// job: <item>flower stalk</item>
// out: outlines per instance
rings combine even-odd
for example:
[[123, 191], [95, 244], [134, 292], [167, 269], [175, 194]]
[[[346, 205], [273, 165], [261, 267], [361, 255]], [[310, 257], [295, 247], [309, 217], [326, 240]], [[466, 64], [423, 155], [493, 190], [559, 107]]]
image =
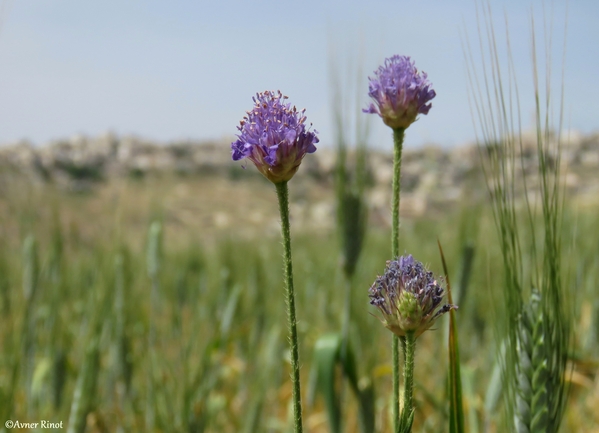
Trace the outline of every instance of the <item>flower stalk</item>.
[[[405, 128], [393, 128], [394, 148], [394, 159], [392, 189], [392, 258], [399, 257], [399, 214], [400, 200], [401, 178], [401, 165], [403, 144]], [[392, 401], [393, 407], [393, 417], [395, 429], [399, 426], [400, 415], [399, 408], [400, 382], [399, 338], [397, 335], [393, 335], [392, 346], [393, 392], [393, 397]]]
[[[393, 129], [394, 149], [394, 157], [392, 191], [392, 258], [396, 261], [399, 257], [399, 219], [402, 151], [405, 129], [415, 122], [419, 114], [427, 115], [432, 106], [430, 102], [436, 95], [426, 73], [418, 71], [414, 63], [409, 57], [395, 55], [387, 59], [374, 73], [375, 77], [369, 77], [369, 96], [374, 100], [363, 112], [373, 114], [378, 114], [386, 125]], [[399, 397], [400, 393], [399, 376], [399, 338], [402, 337], [402, 346], [406, 347], [405, 342], [405, 335], [399, 336], [395, 330], [392, 343], [393, 387], [392, 409], [394, 431], [398, 432], [404, 421], [403, 417], [400, 423]], [[406, 352], [406, 364], [409, 358]], [[393, 300], [394, 308], [397, 300]], [[410, 382], [410, 396], [412, 391]], [[416, 298], [411, 300], [416, 303]], [[404, 393], [409, 393], [405, 388]]]
[[[399, 399], [400, 388], [399, 379], [399, 370], [400, 366], [399, 353], [399, 337], [394, 334], [393, 337], [392, 348], [393, 354], [392, 358], [393, 368], [393, 389], [394, 393], [393, 404], [395, 426], [395, 430], [399, 432], [410, 432], [413, 419], [413, 403], [412, 405], [415, 340], [414, 332], [410, 332], [404, 337], [402, 337], [402, 346], [404, 354], [404, 398], [403, 407], [400, 416]], [[394, 156], [392, 192], [392, 257], [399, 257], [399, 221], [400, 201], [401, 179], [401, 168], [403, 144], [405, 133], [405, 128], [399, 127], [393, 129], [394, 151]]]
[[291, 250], [288, 189], [287, 181], [275, 183], [278, 198], [281, 221], [281, 225], [284, 249], [284, 274], [289, 338], [291, 354], [291, 366], [292, 392], [294, 423], [294, 433], [302, 433], [302, 412], [300, 382], [300, 371], [298, 341], [296, 321], [295, 302]]
[[402, 153], [405, 128], [393, 128], [394, 148], [393, 179], [392, 188], [392, 257], [395, 258], [399, 257], [399, 212], [400, 200], [401, 178], [401, 169]]
[[404, 343], [402, 346], [404, 349], [404, 392], [403, 405], [400, 422], [398, 430], [401, 433], [410, 433], [414, 416], [413, 393], [413, 384], [415, 360], [416, 336], [414, 332], [410, 331], [403, 337]]
[[266, 91], [257, 94], [253, 99], [254, 105], [238, 126], [238, 139], [231, 144], [232, 159], [236, 161], [246, 158], [250, 160], [263, 175], [275, 185], [279, 204], [284, 251], [284, 275], [290, 349], [291, 353], [293, 415], [294, 433], [302, 433], [302, 416], [299, 355], [292, 267], [289, 210], [288, 182], [296, 173], [305, 155], [316, 151], [315, 144], [319, 142], [316, 131], [306, 127], [305, 110], [298, 110], [285, 100], [289, 99], [280, 92]]
[[[450, 304], [442, 304], [445, 291], [433, 274], [420, 262], [414, 259], [410, 254], [394, 260], [388, 261], [383, 275], [378, 277], [369, 290], [370, 303], [378, 308], [381, 315], [380, 319], [384, 326], [394, 333], [397, 341], [401, 343], [404, 355], [404, 400], [403, 409], [398, 419], [394, 419], [394, 433], [409, 433], [411, 429], [414, 410], [412, 397], [415, 348], [415, 339], [431, 327], [439, 316], [458, 307]], [[394, 360], [399, 364], [397, 351], [394, 351]], [[399, 384], [395, 390], [399, 394]]]

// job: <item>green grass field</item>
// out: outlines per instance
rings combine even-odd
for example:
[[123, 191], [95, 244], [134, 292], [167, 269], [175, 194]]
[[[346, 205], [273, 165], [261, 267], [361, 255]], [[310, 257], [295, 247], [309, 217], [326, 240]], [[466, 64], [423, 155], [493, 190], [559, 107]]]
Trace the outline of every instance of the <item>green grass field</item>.
[[[86, 194], [70, 194], [45, 185], [3, 178], [0, 202], [0, 419], [61, 422], [68, 431], [109, 432], [289, 432], [291, 388], [290, 384], [279, 232], [258, 222], [252, 226], [244, 218], [256, 207], [276, 218], [276, 197], [270, 185], [254, 178], [235, 182], [201, 177], [176, 178], [165, 176], [140, 180], [112, 180]], [[488, 202], [457, 204], [445, 213], [415, 220], [402, 220], [399, 247], [430, 266], [438, 274], [443, 273], [436, 239], [442, 243], [452, 281], [457, 312], [467, 427], [469, 432], [503, 432], [499, 377], [495, 375], [498, 346], [495, 332], [505, 317], [502, 300], [503, 272], [496, 231]], [[569, 397], [563, 427], [564, 432], [597, 432], [599, 396], [599, 232], [596, 206], [565, 203], [563, 231], [564, 282], [574, 307], [575, 326], [570, 358], [571, 368]], [[307, 432], [329, 432], [324, 404], [310, 383], [313, 348], [319, 336], [341, 330], [344, 285], [337, 232], [292, 229], [305, 422]], [[383, 227], [369, 227], [352, 289], [350, 339], [361, 380], [373, 381], [377, 431], [389, 432], [391, 378], [390, 333], [377, 321], [375, 309], [368, 304], [368, 289], [389, 258], [389, 231]], [[422, 335], [416, 354], [415, 393], [417, 413], [414, 432], [446, 432], [447, 317], [441, 318], [435, 330]], [[346, 432], [358, 432], [356, 404], [349, 389], [341, 387]], [[162, 244], [148, 252], [147, 233], [153, 221], [162, 222]], [[473, 247], [474, 259], [467, 279], [462, 266], [466, 247]], [[224, 229], [208, 217], [217, 212], [227, 213], [230, 223]], [[529, 251], [522, 251], [525, 267]], [[290, 186], [293, 201], [294, 182]]]

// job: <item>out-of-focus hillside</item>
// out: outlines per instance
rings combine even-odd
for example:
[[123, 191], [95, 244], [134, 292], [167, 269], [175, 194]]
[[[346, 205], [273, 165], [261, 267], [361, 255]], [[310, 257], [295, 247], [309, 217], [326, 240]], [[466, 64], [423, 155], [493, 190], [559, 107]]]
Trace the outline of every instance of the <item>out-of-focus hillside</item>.
[[[190, 141], [162, 144], [131, 137], [122, 137], [107, 134], [94, 138], [79, 136], [38, 147], [22, 142], [0, 147], [0, 194], [6, 197], [23, 188], [23, 184], [53, 186], [58, 192], [94, 192], [81, 208], [90, 207], [90, 218], [95, 207], [120, 194], [129, 202], [120, 205], [146, 210], [150, 207], [159, 207], [177, 224], [196, 226], [200, 229], [246, 229], [253, 233], [260, 227], [265, 230], [278, 231], [276, 204], [268, 184], [253, 167], [241, 168], [244, 164], [231, 162], [228, 142], [198, 142]], [[432, 146], [403, 152], [401, 212], [404, 218], [440, 215], [457, 203], [476, 204], [487, 196], [478, 147], [472, 145], [446, 149]], [[330, 228], [334, 223], [333, 183], [335, 166], [335, 151], [321, 147], [315, 154], [306, 156], [301, 169], [291, 184], [294, 224], [296, 228]], [[572, 134], [562, 140], [562, 167], [568, 196], [580, 204], [597, 202], [599, 195], [599, 134], [588, 136]], [[372, 186], [367, 195], [371, 209], [370, 224], [388, 226], [390, 217], [388, 208], [392, 170], [392, 157], [385, 152], [373, 151], [368, 155]], [[525, 172], [530, 186], [536, 182], [537, 163], [534, 136], [524, 136], [522, 149], [524, 165], [518, 168], [518, 176]]]

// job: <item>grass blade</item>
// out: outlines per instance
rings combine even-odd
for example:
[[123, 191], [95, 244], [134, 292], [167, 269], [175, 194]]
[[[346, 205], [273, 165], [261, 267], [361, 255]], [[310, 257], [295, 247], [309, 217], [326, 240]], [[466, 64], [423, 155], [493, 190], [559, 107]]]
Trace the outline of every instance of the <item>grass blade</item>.
[[351, 345], [344, 341], [341, 334], [326, 334], [319, 338], [315, 345], [313, 363], [316, 375], [314, 382], [318, 384], [316, 390], [321, 393], [324, 397], [332, 433], [341, 432], [342, 416], [340, 404], [341, 398], [336, 381], [337, 376], [336, 371], [337, 366], [341, 367], [343, 375], [347, 380], [358, 402], [358, 416], [361, 433], [375, 433], [375, 424], [374, 389], [370, 380], [360, 381], [355, 360], [355, 355]]
[[314, 353], [314, 362], [317, 378], [317, 389], [322, 395], [324, 399], [330, 425], [330, 431], [333, 433], [341, 433], [341, 413], [339, 405], [340, 397], [335, 386], [335, 370], [342, 344], [342, 337], [338, 334], [326, 334], [319, 338], [315, 344]]
[[[462, 390], [457, 329], [455, 321], [455, 311], [451, 310], [449, 313], [450, 320], [448, 345], [449, 355], [449, 382], [450, 404], [450, 418], [449, 433], [462, 433], [465, 431], [464, 426], [464, 418]], [[447, 266], [440, 242], [438, 241], [439, 250], [443, 266], [447, 289], [448, 303], [453, 304], [451, 292], [451, 288]]]

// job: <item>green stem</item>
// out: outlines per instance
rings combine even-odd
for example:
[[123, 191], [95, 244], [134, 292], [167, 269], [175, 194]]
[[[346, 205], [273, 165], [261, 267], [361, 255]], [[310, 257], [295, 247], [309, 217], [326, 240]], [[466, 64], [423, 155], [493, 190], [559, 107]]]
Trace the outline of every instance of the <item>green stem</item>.
[[396, 432], [398, 428], [400, 416], [399, 407], [400, 383], [399, 362], [399, 338], [395, 335], [393, 335], [392, 344], [392, 354], [393, 376], [393, 398], [392, 402], [393, 406], [392, 408], [393, 422], [394, 427], [393, 431]]
[[394, 146], [394, 153], [393, 180], [392, 187], [393, 191], [392, 202], [392, 259], [394, 260], [399, 257], [399, 219], [400, 197], [401, 173], [401, 166], [402, 152], [405, 128], [398, 128], [393, 130]]
[[[400, 196], [401, 174], [401, 164], [402, 152], [405, 128], [393, 128], [394, 150], [394, 158], [392, 192], [392, 259], [396, 260], [399, 256], [399, 218]], [[399, 393], [400, 395], [399, 372], [399, 340], [397, 336], [393, 335], [392, 346], [393, 382], [393, 397], [392, 401], [393, 407], [393, 419], [394, 431], [397, 431], [399, 423]]]
[[156, 319], [158, 307], [158, 296], [159, 284], [157, 274], [152, 274], [151, 279], [150, 308], [150, 318], [148, 338], [148, 357], [149, 367], [147, 373], [147, 388], [146, 411], [145, 418], [147, 431], [154, 431], [156, 418], [155, 413], [155, 404], [156, 396], [154, 380], [156, 372], [156, 340]]
[[349, 336], [349, 330], [351, 318], [351, 310], [352, 280], [352, 276], [345, 277], [345, 298], [343, 315], [342, 320], [342, 336], [343, 340], [341, 353], [344, 360], [347, 353], [347, 344]]
[[288, 322], [289, 339], [291, 352], [292, 380], [292, 391], [294, 422], [294, 433], [300, 433], [303, 431], [302, 426], [302, 414], [300, 384], [300, 370], [297, 329], [296, 324], [295, 301], [292, 266], [290, 229], [289, 216], [289, 203], [287, 182], [275, 183], [278, 198], [281, 221], [282, 234], [284, 247], [284, 269]]
[[405, 361], [404, 368], [404, 398], [402, 416], [402, 433], [407, 433], [411, 432], [414, 407], [413, 406], [413, 382], [415, 359], [415, 342], [416, 338], [414, 332], [408, 332], [403, 341]]

